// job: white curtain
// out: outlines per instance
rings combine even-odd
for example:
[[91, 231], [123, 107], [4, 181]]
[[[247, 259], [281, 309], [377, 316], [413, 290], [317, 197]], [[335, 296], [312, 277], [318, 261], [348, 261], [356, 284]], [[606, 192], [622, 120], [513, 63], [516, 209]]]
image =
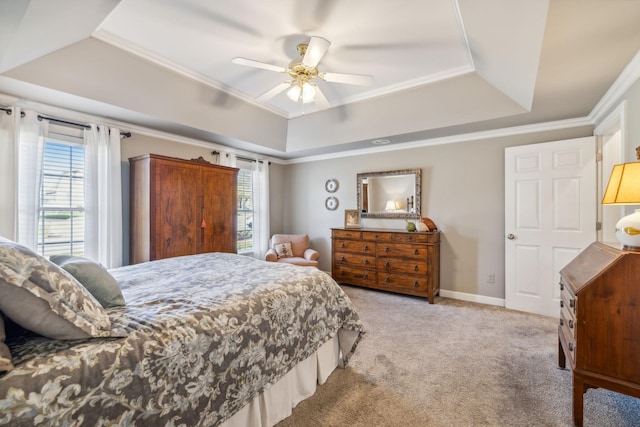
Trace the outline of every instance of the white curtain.
[[254, 204], [253, 249], [254, 247], [253, 256], [258, 259], [264, 259], [267, 250], [270, 237], [269, 195], [269, 165], [267, 161], [259, 162], [257, 161], [252, 163], [253, 192], [254, 190], [253, 200]]
[[122, 201], [120, 151], [120, 129], [92, 125], [90, 129], [86, 129], [84, 133], [85, 145], [85, 213], [85, 256], [98, 262], [109, 268], [114, 268], [122, 265]]
[[[24, 111], [25, 115], [20, 122], [20, 128], [16, 151], [18, 157], [16, 174], [17, 186], [17, 211], [15, 217], [17, 234], [15, 239], [20, 243], [34, 250], [37, 250], [37, 238], [39, 211], [40, 191], [45, 140], [48, 130], [48, 120], [38, 120], [38, 113], [31, 111]], [[20, 112], [16, 111], [16, 115], [20, 116]]]
[[0, 235], [12, 240], [16, 240], [16, 230], [17, 174], [16, 166], [18, 141], [19, 134], [18, 130], [20, 125], [20, 111], [17, 107], [12, 107], [10, 114], [5, 111], [0, 111]]

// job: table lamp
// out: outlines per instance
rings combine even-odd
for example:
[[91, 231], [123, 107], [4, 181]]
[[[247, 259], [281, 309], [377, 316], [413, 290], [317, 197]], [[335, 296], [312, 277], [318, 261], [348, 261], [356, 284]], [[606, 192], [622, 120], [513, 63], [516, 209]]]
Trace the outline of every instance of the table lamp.
[[[640, 205], [640, 162], [634, 162], [614, 165], [605, 193], [603, 197], [602, 204], [618, 205]], [[640, 251], [640, 209], [636, 209], [635, 212], [620, 219], [616, 225], [616, 236], [623, 245], [623, 250]]]

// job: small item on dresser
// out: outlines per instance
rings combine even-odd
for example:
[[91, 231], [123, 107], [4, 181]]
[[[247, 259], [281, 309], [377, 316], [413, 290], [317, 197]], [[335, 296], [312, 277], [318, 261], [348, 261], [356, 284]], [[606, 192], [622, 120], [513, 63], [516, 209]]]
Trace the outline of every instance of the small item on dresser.
[[429, 229], [427, 225], [421, 221], [416, 221], [416, 227], [418, 232], [425, 232], [429, 231]]
[[426, 224], [427, 228], [428, 226], [428, 231], [437, 231], [438, 229], [436, 225], [430, 218], [426, 217], [422, 217], [421, 220], [422, 223]]
[[411, 221], [406, 220], [406, 224], [405, 226], [406, 230], [412, 232], [416, 231], [416, 224], [413, 222], [409, 222]]

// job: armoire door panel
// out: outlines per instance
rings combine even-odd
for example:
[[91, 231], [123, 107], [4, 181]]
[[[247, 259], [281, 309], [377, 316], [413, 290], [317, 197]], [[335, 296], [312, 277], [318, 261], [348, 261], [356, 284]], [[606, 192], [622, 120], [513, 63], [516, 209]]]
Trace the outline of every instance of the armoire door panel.
[[191, 190], [194, 184], [199, 178], [199, 171], [192, 167], [160, 163], [157, 168], [157, 177], [156, 210], [156, 228], [159, 232], [155, 234], [155, 258], [159, 259], [197, 253], [197, 232], [196, 223], [197, 193]]

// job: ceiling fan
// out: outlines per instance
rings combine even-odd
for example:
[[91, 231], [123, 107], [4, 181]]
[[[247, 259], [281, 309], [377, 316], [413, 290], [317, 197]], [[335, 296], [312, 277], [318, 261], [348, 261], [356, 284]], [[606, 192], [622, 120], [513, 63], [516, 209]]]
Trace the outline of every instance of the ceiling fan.
[[310, 80], [319, 79], [327, 82], [360, 85], [365, 86], [373, 83], [373, 77], [369, 75], [347, 74], [341, 73], [319, 72], [317, 66], [328, 50], [330, 42], [324, 38], [313, 36], [308, 44], [302, 43], [297, 46], [297, 50], [302, 58], [292, 60], [286, 68], [279, 66], [240, 57], [233, 58], [232, 63], [257, 68], [289, 74], [292, 79], [282, 82], [258, 97], [257, 100], [266, 101], [272, 98], [287, 89], [287, 97], [296, 102], [308, 103], [313, 101], [321, 109], [329, 109], [329, 103], [317, 84]]

